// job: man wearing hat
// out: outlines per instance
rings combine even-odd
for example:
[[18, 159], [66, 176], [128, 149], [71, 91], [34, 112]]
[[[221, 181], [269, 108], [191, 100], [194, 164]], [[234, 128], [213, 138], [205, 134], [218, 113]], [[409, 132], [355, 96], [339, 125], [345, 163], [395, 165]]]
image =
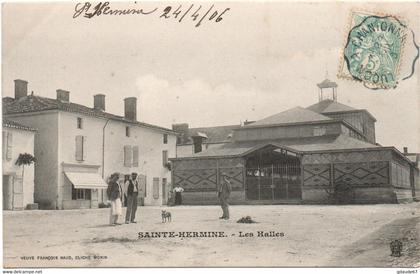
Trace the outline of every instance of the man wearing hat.
[[222, 217], [219, 218], [222, 219], [228, 220], [229, 218], [229, 208], [228, 199], [230, 195], [231, 191], [231, 184], [228, 178], [229, 178], [227, 174], [223, 172], [222, 175], [223, 179], [221, 181], [218, 191], [218, 197], [220, 201], [223, 213]]
[[126, 224], [132, 223], [136, 223], [135, 218], [137, 207], [137, 203], [139, 186], [137, 177], [137, 173], [132, 173], [130, 179], [126, 181], [127, 197], [127, 202], [126, 219], [125, 217]]

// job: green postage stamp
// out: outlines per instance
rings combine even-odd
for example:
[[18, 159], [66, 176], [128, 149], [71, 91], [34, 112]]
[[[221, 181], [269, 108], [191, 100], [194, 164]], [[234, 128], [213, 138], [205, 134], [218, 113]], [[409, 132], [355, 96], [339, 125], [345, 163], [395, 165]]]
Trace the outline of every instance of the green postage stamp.
[[404, 44], [408, 33], [406, 24], [396, 17], [387, 15], [383, 16], [357, 12], [353, 12], [351, 18], [351, 23], [346, 42], [342, 56], [343, 59], [340, 66], [339, 77], [363, 82], [366, 87], [376, 89], [384, 89], [395, 88], [398, 82], [398, 73], [402, 57]]

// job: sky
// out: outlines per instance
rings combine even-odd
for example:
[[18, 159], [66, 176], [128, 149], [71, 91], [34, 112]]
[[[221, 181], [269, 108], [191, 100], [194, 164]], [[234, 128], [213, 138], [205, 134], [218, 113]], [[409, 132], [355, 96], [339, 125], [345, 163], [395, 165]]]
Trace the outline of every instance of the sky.
[[[100, 93], [106, 94], [106, 111], [123, 116], [123, 98], [134, 96], [138, 98], [138, 120], [167, 127], [174, 123], [187, 123], [192, 127], [238, 124], [246, 120], [257, 120], [296, 106], [306, 107], [319, 101], [317, 85], [327, 77], [338, 83], [338, 102], [360, 109], [366, 109], [377, 119], [376, 128], [377, 142], [385, 146], [408, 147], [410, 151], [420, 151], [420, 111], [420, 63], [412, 77], [399, 83], [395, 90], [371, 90], [356, 82], [337, 78], [341, 57], [349, 27], [351, 11], [358, 10], [386, 13], [402, 17], [417, 36], [417, 44], [420, 44], [420, 29], [419, 3], [397, 3], [358, 4], [327, 2], [321, 3], [203, 2], [201, 15], [213, 5], [212, 12], [228, 9], [219, 22], [204, 20], [199, 28], [188, 14], [181, 23], [177, 18], [159, 18], [165, 6], [173, 6], [172, 12], [182, 3], [181, 10], [186, 11], [192, 3], [122, 2], [109, 4], [112, 9], [141, 8], [148, 11], [158, 8], [156, 12], [149, 15], [112, 16], [108, 15], [97, 16], [90, 19], [81, 16], [73, 18], [76, 3], [3, 3], [2, 24], [2, 96], [14, 96], [14, 78], [29, 81], [28, 89], [36, 95], [55, 98], [57, 89], [70, 90], [70, 101], [93, 107], [93, 95]], [[407, 45], [401, 72], [406, 73], [414, 56]], [[201, 4], [194, 3], [193, 11]]]

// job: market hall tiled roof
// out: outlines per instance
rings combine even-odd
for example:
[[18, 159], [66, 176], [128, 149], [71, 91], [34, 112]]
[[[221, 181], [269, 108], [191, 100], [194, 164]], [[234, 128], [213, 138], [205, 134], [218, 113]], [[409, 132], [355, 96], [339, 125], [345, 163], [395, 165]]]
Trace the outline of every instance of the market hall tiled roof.
[[121, 116], [116, 115], [82, 105], [70, 102], [63, 102], [59, 100], [39, 96], [29, 95], [16, 100], [11, 101], [8, 97], [3, 98], [3, 115], [11, 114], [15, 114], [36, 112], [52, 110], [59, 110], [69, 112], [84, 114], [84, 115], [113, 120], [133, 124], [140, 126], [154, 129], [171, 133], [175, 133], [173, 130], [166, 128], [142, 122], [134, 121]]
[[335, 135], [299, 138], [294, 138], [273, 140], [267, 141], [267, 140], [244, 142], [234, 142], [215, 145], [206, 150], [188, 157], [180, 157], [176, 159], [191, 158], [223, 157], [237, 156], [241, 156], [252, 150], [256, 147], [266, 144], [275, 144], [299, 152], [311, 152], [331, 150], [354, 149], [361, 149], [378, 148], [380, 147], [345, 135], [339, 134], [341, 135]]
[[22, 124], [18, 123], [14, 121], [3, 118], [3, 127], [7, 127], [12, 128], [23, 130], [32, 131], [36, 131], [36, 129]]
[[326, 100], [321, 101], [306, 108], [306, 109], [322, 114], [326, 115], [334, 113], [353, 112], [363, 112], [370, 116], [373, 121], [376, 121], [375, 117], [371, 114], [365, 109], [356, 109], [352, 107], [339, 103], [330, 99], [326, 99]]
[[321, 101], [306, 108], [306, 109], [319, 113], [339, 112], [352, 111], [356, 110], [357, 109], [351, 107], [334, 101], [330, 99], [326, 99], [326, 100]]
[[248, 128], [258, 126], [284, 124], [300, 123], [309, 122], [323, 121], [332, 120], [332, 119], [328, 117], [310, 110], [300, 107], [295, 107], [268, 117], [264, 118], [246, 126], [243, 128]]

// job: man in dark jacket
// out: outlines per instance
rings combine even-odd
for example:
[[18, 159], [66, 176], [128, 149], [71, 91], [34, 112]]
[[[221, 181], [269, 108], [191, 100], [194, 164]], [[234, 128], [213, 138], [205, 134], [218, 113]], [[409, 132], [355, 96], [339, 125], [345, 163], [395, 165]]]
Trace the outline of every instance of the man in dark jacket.
[[223, 213], [222, 217], [219, 218], [222, 219], [228, 220], [229, 218], [229, 206], [228, 201], [231, 191], [231, 184], [226, 173], [222, 173], [223, 178], [220, 184], [218, 192], [218, 197], [220, 201], [221, 206]]
[[135, 218], [137, 207], [138, 192], [139, 186], [138, 184], [137, 173], [132, 173], [130, 178], [126, 181], [127, 197], [127, 202], [126, 219], [125, 217], [126, 224], [132, 223], [136, 223]]

